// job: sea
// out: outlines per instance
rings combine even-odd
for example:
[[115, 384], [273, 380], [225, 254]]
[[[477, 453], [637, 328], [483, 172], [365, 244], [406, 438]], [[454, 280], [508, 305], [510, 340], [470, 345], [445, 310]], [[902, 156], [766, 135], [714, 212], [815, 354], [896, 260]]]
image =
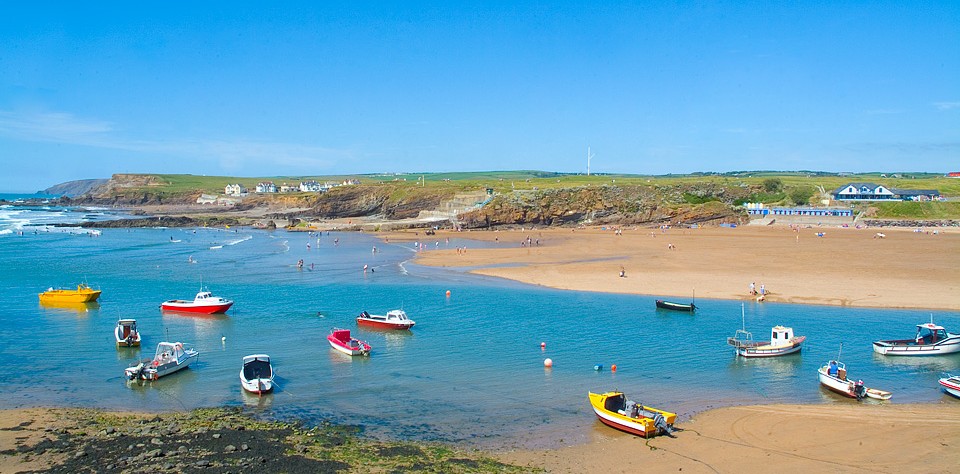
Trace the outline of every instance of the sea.
[[[385, 241], [368, 233], [312, 233], [232, 228], [104, 229], [100, 232], [50, 225], [125, 217], [113, 209], [65, 208], [39, 204], [35, 206], [0, 205], [0, 345], [0, 363], [7, 371], [0, 389], [0, 409], [43, 406], [91, 407], [115, 410], [173, 411], [215, 406], [242, 407], [262, 417], [354, 425], [371, 437], [449, 442], [489, 449], [552, 448], [589, 441], [593, 433], [609, 429], [597, 422], [586, 399], [589, 391], [621, 390], [637, 402], [679, 413], [678, 425], [709, 408], [750, 404], [797, 403], [817, 406], [858, 403], [819, 388], [816, 369], [839, 354], [851, 376], [894, 394], [892, 401], [864, 403], [959, 403], [940, 391], [937, 381], [944, 373], [960, 372], [960, 355], [919, 359], [885, 357], [872, 353], [873, 340], [912, 337], [917, 324], [934, 320], [953, 332], [960, 332], [960, 313], [948, 311], [877, 309], [698, 299], [696, 314], [656, 310], [655, 297], [558, 290], [469, 274], [463, 269], [433, 269], [415, 264], [417, 252], [501, 245], [461, 239], [439, 240], [424, 235], [422, 243]], [[801, 354], [769, 359], [744, 360], [725, 341], [743, 326], [758, 339], [769, 339], [771, 326], [783, 324], [808, 337]], [[160, 341], [178, 341], [201, 352], [199, 360], [188, 369], [151, 383], [128, 382], [123, 369], [151, 356]], [[244, 394], [238, 382], [243, 355], [270, 354], [276, 371], [277, 390], [261, 397]], [[169, 299], [191, 299], [201, 287], [236, 302], [224, 316], [193, 316], [160, 312], [159, 303]], [[50, 287], [73, 287], [81, 281], [104, 291], [98, 303], [60, 307], [40, 305], [37, 294]], [[403, 309], [417, 324], [411, 331], [383, 331], [357, 327], [355, 318], [363, 310], [380, 315], [391, 309]], [[326, 337], [333, 328], [347, 328], [374, 347], [370, 357], [350, 357], [330, 349]], [[136, 318], [143, 335], [142, 348], [115, 348], [113, 330], [119, 318]]]

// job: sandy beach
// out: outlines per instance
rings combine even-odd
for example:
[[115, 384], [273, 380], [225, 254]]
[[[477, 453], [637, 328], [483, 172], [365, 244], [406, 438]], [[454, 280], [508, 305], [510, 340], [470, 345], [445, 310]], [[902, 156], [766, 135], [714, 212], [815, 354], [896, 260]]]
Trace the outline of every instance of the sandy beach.
[[[663, 229], [535, 229], [426, 234], [420, 232], [394, 233], [386, 239], [441, 244], [449, 237], [494, 242], [494, 249], [449, 249], [420, 253], [416, 263], [434, 266], [471, 268], [470, 272], [562, 289], [654, 295], [685, 302], [695, 294], [698, 298], [737, 299], [757, 298], [750, 294], [750, 282], [766, 290], [765, 301], [863, 307], [960, 310], [960, 234], [956, 230], [868, 229], [823, 227], [749, 226], [735, 228]], [[912, 471], [949, 472], [954, 470], [955, 449], [960, 443], [960, 402], [945, 395], [942, 403], [927, 405], [867, 404], [742, 406], [714, 409], [678, 423], [684, 430], [675, 437], [646, 440], [605, 427], [597, 421], [591, 443], [546, 451], [517, 451], [500, 456], [506, 462], [544, 468], [549, 472], [762, 472], [774, 468], [791, 472], [875, 472]]]
[[608, 473], [663, 472], [721, 473], [768, 472], [956, 472], [957, 448], [960, 444], [960, 402], [947, 399], [943, 404], [919, 405], [861, 405], [854, 402], [832, 405], [780, 405], [729, 407], [706, 412], [685, 423], [677, 423], [685, 430], [677, 433], [675, 438], [661, 437], [646, 439], [619, 432], [597, 422], [591, 443], [548, 451], [520, 451], [501, 455], [504, 462], [544, 468], [549, 472], [564, 473], [589, 472]]
[[[560, 289], [653, 295], [687, 303], [691, 298], [748, 299], [751, 281], [759, 292], [762, 284], [769, 302], [868, 307], [960, 310], [960, 231], [954, 229], [916, 232], [909, 229], [864, 229], [827, 227], [791, 228], [786, 226], [742, 227], [732, 228], [662, 229], [626, 228], [619, 233], [611, 229], [533, 229], [505, 231], [441, 232], [428, 237], [421, 232], [392, 233], [385, 237], [391, 240], [420, 240], [429, 248], [449, 237], [497, 242], [494, 249], [445, 249], [420, 253], [416, 263], [432, 266], [470, 267], [472, 272]], [[618, 276], [622, 267], [626, 277]]]

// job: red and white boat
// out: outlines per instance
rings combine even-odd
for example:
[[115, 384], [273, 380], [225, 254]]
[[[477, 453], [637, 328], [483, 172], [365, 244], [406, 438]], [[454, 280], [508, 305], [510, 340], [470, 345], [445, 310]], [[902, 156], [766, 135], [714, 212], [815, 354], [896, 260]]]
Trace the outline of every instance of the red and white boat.
[[368, 326], [383, 329], [395, 329], [404, 330], [409, 329], [415, 325], [415, 322], [407, 317], [406, 313], [402, 310], [391, 310], [385, 315], [372, 315], [365, 311], [361, 312], [357, 319], [358, 325]]
[[371, 350], [371, 346], [365, 342], [351, 337], [350, 330], [344, 329], [339, 329], [335, 328], [327, 338], [331, 346], [338, 351], [351, 356], [355, 356], [360, 355], [365, 356], [369, 356]]
[[166, 301], [161, 304], [161, 309], [165, 311], [174, 311], [207, 314], [224, 313], [231, 307], [234, 302], [218, 296], [213, 296], [210, 291], [201, 290], [196, 295], [194, 300], [170, 300]]
[[952, 376], [948, 374], [947, 377], [939, 379], [939, 383], [942, 387], [944, 391], [951, 395], [955, 397], [960, 398], [960, 376]]

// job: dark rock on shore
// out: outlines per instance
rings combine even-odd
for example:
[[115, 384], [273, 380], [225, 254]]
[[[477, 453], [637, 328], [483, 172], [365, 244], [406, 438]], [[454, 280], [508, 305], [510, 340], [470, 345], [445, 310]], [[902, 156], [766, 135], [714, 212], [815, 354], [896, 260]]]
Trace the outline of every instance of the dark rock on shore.
[[237, 409], [205, 409], [147, 417], [142, 415], [119, 415], [92, 409], [56, 409], [57, 428], [46, 428], [27, 423], [23, 429], [42, 435], [42, 440], [31, 444], [18, 440], [16, 449], [6, 450], [0, 454], [28, 459], [46, 459], [50, 469], [29, 472], [80, 473], [120, 472], [129, 473], [179, 472], [188, 473], [286, 472], [291, 473], [390, 472], [529, 472], [536, 470], [503, 464], [475, 453], [468, 454], [449, 447], [416, 443], [391, 443], [360, 438], [356, 429], [326, 424], [308, 429], [297, 422], [264, 421], [255, 419]]
[[[158, 227], [221, 227], [229, 225], [233, 226], [244, 225], [242, 221], [233, 217], [201, 216], [192, 217], [184, 216], [159, 216], [153, 217], [87, 222], [80, 224], [80, 227], [87, 228], [135, 228]], [[68, 224], [72, 226], [76, 224]]]

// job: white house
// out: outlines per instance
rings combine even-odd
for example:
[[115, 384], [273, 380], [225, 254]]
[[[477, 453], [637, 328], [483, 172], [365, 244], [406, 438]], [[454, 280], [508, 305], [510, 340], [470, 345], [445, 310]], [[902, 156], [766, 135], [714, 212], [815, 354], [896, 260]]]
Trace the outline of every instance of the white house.
[[870, 201], [883, 200], [895, 200], [899, 197], [891, 190], [882, 185], [870, 183], [850, 183], [835, 190], [833, 193], [835, 200], [866, 200]]
[[277, 186], [272, 182], [259, 182], [255, 188], [257, 193], [277, 193]]
[[240, 184], [228, 184], [225, 188], [224, 194], [231, 196], [241, 196], [247, 194], [248, 190], [244, 186]]
[[300, 183], [299, 190], [303, 192], [321, 192], [322, 188], [321, 184], [314, 180], [306, 181]]
[[286, 183], [282, 183], [280, 187], [279, 188], [279, 192], [282, 193], [290, 193], [297, 192], [300, 190], [298, 185], [289, 185]]

